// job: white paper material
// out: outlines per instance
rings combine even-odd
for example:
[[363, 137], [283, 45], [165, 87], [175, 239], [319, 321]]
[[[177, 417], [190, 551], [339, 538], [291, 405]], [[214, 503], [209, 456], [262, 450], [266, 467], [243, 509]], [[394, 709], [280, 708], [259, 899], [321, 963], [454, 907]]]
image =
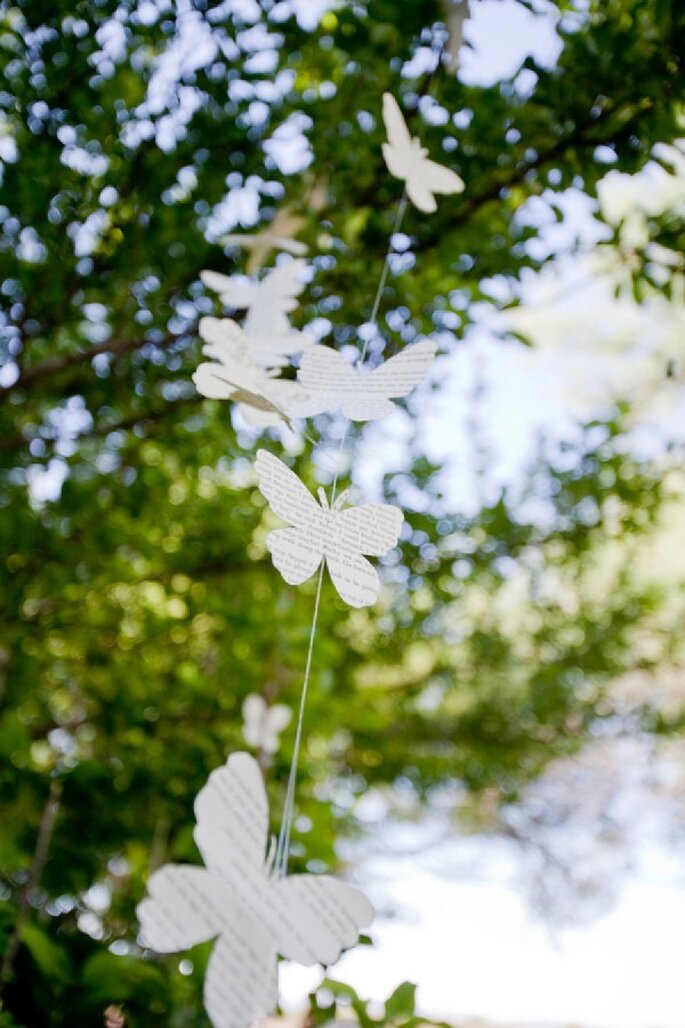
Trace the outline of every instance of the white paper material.
[[241, 405], [241, 414], [249, 424], [261, 427], [271, 426], [283, 421], [291, 428], [290, 414], [307, 400], [300, 383], [274, 377], [278, 372], [266, 370], [254, 361], [248, 345], [248, 340], [242, 328], [229, 318], [204, 317], [200, 320], [199, 331], [206, 344], [202, 352], [214, 360], [199, 365], [192, 377], [198, 392], [207, 397], [217, 399], [229, 399]]
[[261, 268], [272, 250], [282, 250], [298, 257], [306, 255], [309, 247], [294, 238], [305, 225], [305, 218], [298, 214], [286, 205], [280, 208], [271, 222], [263, 230], [256, 233], [232, 233], [221, 238], [220, 242], [231, 245], [239, 245], [250, 251], [246, 267], [248, 274], [252, 275]]
[[252, 693], [245, 698], [242, 709], [243, 717], [243, 737], [248, 745], [264, 753], [271, 755], [278, 750], [280, 733], [287, 727], [291, 720], [292, 712], [290, 708], [283, 704], [275, 704], [269, 707], [261, 695]]
[[290, 253], [295, 256], [301, 257], [307, 254], [308, 248], [305, 244], [297, 240], [273, 234], [265, 231], [257, 234], [250, 234], [234, 233], [222, 237], [221, 242], [230, 245], [241, 246], [253, 250], [266, 250], [275, 249]]
[[418, 209], [426, 213], [432, 213], [438, 208], [433, 194], [451, 194], [463, 191], [464, 183], [458, 174], [427, 158], [428, 150], [422, 146], [419, 138], [412, 138], [397, 102], [389, 92], [383, 95], [383, 114], [388, 140], [382, 147], [385, 162], [392, 175], [405, 182], [407, 196]]
[[299, 584], [312, 577], [324, 558], [336, 590], [344, 601], [354, 607], [369, 606], [377, 600], [380, 589], [380, 581], [377, 572], [364, 555], [383, 556], [396, 545], [403, 521], [403, 514], [398, 508], [388, 505], [368, 505], [340, 509], [345, 498], [344, 492], [330, 509], [323, 489], [319, 490], [320, 503], [315, 499], [301, 481], [283, 462], [267, 451], [260, 449], [257, 453], [255, 466], [259, 487], [274, 513], [290, 523], [293, 527], [270, 532], [265, 540], [274, 564], [288, 584]]
[[204, 986], [205, 1008], [215, 1028], [248, 1028], [255, 1021], [271, 1013], [278, 1002], [277, 954], [306, 965], [335, 962], [344, 949], [356, 944], [360, 930], [373, 919], [373, 907], [359, 890], [328, 876], [301, 875], [278, 877], [265, 854], [268, 829], [268, 807], [262, 776], [256, 761], [248, 753], [233, 753], [224, 766], [213, 771], [195, 802], [196, 827], [193, 835], [207, 867], [169, 864], [150, 875], [147, 896], [137, 907], [143, 943], [158, 952], [176, 952], [218, 936], [209, 961]]
[[309, 399], [304, 399], [297, 411], [302, 417], [339, 410], [352, 421], [366, 421], [381, 418], [395, 410], [392, 399], [406, 396], [426, 375], [435, 357], [437, 345], [426, 339], [405, 349], [369, 373], [352, 367], [338, 351], [322, 346], [313, 346], [303, 354], [297, 377]]
[[306, 270], [306, 262], [299, 258], [279, 265], [258, 281], [252, 281], [236, 276], [231, 277], [211, 271], [202, 271], [200, 277], [206, 286], [219, 294], [222, 303], [233, 310], [247, 310], [242, 325], [251, 355], [257, 363], [265, 367], [274, 367], [286, 365], [289, 357], [311, 345], [314, 341], [304, 333], [293, 329], [287, 315], [297, 308], [299, 296], [304, 287], [303, 275]]

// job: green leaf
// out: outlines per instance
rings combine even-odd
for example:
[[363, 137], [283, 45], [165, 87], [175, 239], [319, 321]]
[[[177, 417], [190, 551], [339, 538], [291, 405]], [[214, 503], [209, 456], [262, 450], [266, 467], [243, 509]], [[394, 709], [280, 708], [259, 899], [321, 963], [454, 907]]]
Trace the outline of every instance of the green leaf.
[[135, 995], [140, 999], [146, 996], [151, 998], [158, 994], [163, 987], [164, 977], [162, 970], [158, 965], [129, 956], [117, 956], [106, 951], [96, 953], [86, 961], [82, 974], [82, 983], [92, 1003], [125, 1002]]
[[409, 982], [402, 982], [395, 990], [386, 1002], [385, 1006], [386, 1020], [392, 1020], [411, 1017], [415, 1012], [416, 992], [417, 986]]
[[66, 951], [60, 944], [56, 942], [39, 926], [34, 923], [30, 923], [23, 926], [20, 933], [21, 940], [30, 952], [33, 959], [44, 976], [54, 983], [65, 984], [70, 981], [72, 974], [72, 967]]

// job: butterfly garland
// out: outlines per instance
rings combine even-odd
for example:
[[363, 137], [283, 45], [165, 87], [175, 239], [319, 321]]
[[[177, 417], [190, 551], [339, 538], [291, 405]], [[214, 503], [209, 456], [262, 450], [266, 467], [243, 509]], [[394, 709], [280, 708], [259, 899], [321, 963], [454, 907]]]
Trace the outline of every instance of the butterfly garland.
[[[373, 919], [372, 905], [355, 887], [324, 875], [285, 875], [289, 834], [285, 820], [292, 808], [299, 741], [321, 585], [320, 578], [279, 850], [268, 844], [268, 807], [260, 765], [246, 752], [233, 753], [222, 768], [214, 770], [196, 798], [194, 838], [206, 866], [168, 864], [149, 876], [147, 897], [137, 906], [143, 944], [161, 953], [175, 952], [215, 939], [204, 982], [204, 1004], [214, 1028], [245, 1028], [273, 1011], [278, 1002], [277, 955], [308, 965], [333, 963]], [[229, 317], [202, 317], [199, 328], [205, 358], [192, 377], [202, 396], [236, 402], [245, 421], [258, 429], [283, 423], [294, 430], [294, 420], [337, 411], [351, 421], [366, 422], [384, 417], [427, 376], [436, 355], [436, 344], [424, 338], [370, 371], [350, 365], [338, 351], [315, 343], [306, 333], [294, 329], [289, 318], [304, 287], [307, 266], [299, 243], [256, 237], [255, 241], [289, 250], [298, 256], [253, 281], [209, 271], [200, 273], [203, 282], [228, 310], [245, 312], [241, 326]], [[348, 505], [346, 491], [329, 499], [320, 487], [317, 500], [295, 473], [273, 453], [259, 448], [254, 465], [258, 486], [273, 513], [290, 526], [269, 531], [265, 541], [274, 565], [288, 584], [299, 585], [326, 567], [338, 595], [353, 608], [371, 605], [379, 598], [380, 578], [367, 557], [387, 555], [398, 542], [404, 518], [399, 508], [386, 504]], [[430, 160], [418, 139], [412, 138], [396, 101], [388, 92], [383, 96], [383, 116], [388, 138], [381, 150], [390, 173], [404, 182], [406, 196], [422, 213], [436, 210], [435, 194], [459, 193], [465, 186], [458, 174]], [[262, 696], [252, 694], [243, 702], [244, 738], [259, 754], [273, 755], [292, 712], [282, 705], [267, 706]], [[296, 381], [282, 378], [280, 373], [301, 353]], [[251, 243], [238, 235], [225, 241]]]

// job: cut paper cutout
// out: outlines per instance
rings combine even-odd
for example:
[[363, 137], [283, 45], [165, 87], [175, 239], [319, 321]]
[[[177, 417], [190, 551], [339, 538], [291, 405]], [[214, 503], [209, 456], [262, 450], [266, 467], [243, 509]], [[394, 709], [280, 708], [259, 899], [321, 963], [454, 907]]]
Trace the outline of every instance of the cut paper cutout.
[[299, 258], [279, 265], [258, 281], [252, 282], [207, 270], [200, 273], [201, 280], [210, 289], [218, 293], [223, 304], [233, 310], [247, 310], [242, 326], [248, 341], [250, 351], [255, 361], [265, 367], [283, 366], [288, 363], [288, 358], [313, 344], [311, 337], [292, 328], [287, 314], [297, 308], [297, 299], [304, 287], [303, 275], [307, 263]]
[[300, 383], [274, 378], [275, 372], [265, 370], [254, 361], [248, 345], [248, 338], [239, 325], [230, 319], [205, 317], [200, 320], [199, 333], [206, 343], [202, 352], [215, 360], [200, 364], [191, 377], [199, 393], [211, 399], [229, 399], [241, 405], [241, 414], [249, 424], [260, 427], [267, 427], [283, 421], [292, 429], [290, 414], [307, 399]]
[[265, 263], [272, 250], [288, 252], [297, 257], [305, 256], [308, 250], [307, 246], [293, 237], [306, 225], [305, 219], [286, 206], [279, 209], [275, 216], [265, 229], [256, 233], [232, 233], [221, 238], [220, 243], [242, 246], [250, 252], [246, 267], [247, 273], [251, 275], [257, 272]]
[[352, 421], [365, 421], [377, 419], [393, 412], [395, 406], [392, 400], [406, 396], [426, 375], [436, 353], [436, 346], [431, 340], [422, 340], [389, 359], [371, 372], [365, 372], [351, 366], [338, 351], [322, 346], [315, 346], [306, 351], [301, 359], [298, 379], [309, 399], [305, 399], [298, 412], [302, 417], [339, 410]]
[[248, 695], [245, 699], [242, 707], [243, 719], [243, 737], [248, 745], [269, 755], [274, 754], [278, 750], [280, 733], [289, 725], [292, 715], [291, 709], [283, 704], [275, 704], [269, 707], [261, 695], [254, 693]]
[[288, 584], [300, 584], [310, 578], [325, 559], [333, 583], [341, 598], [352, 607], [364, 607], [373, 604], [379, 598], [380, 582], [377, 571], [363, 555], [383, 556], [396, 545], [403, 521], [403, 513], [394, 506], [380, 504], [340, 509], [347, 493], [342, 493], [330, 508], [324, 489], [319, 489], [318, 503], [295, 473], [270, 452], [260, 449], [257, 453], [255, 465], [259, 488], [275, 514], [289, 522], [293, 527], [271, 531], [265, 540], [274, 564]]
[[307, 245], [297, 240], [265, 232], [256, 234], [228, 234], [220, 240], [225, 244], [241, 246], [253, 250], [263, 249], [266, 251], [274, 249], [289, 253], [298, 257], [303, 257], [308, 251]]
[[232, 753], [224, 766], [213, 771], [196, 797], [194, 838], [207, 867], [169, 864], [154, 872], [148, 880], [148, 895], [137, 907], [143, 943], [160, 953], [177, 952], [218, 936], [209, 960], [204, 985], [204, 1003], [214, 1028], [248, 1028], [254, 1021], [271, 1013], [278, 1002], [277, 954], [305, 965], [334, 963], [343, 950], [357, 943], [360, 929], [370, 923], [374, 914], [371, 904], [358, 889], [328, 876], [309, 875], [277, 876], [273, 870], [273, 853], [265, 855], [268, 826], [268, 806], [262, 775], [255, 759], [245, 752]]
[[411, 136], [397, 101], [390, 93], [383, 93], [383, 114], [388, 140], [382, 147], [384, 159], [391, 175], [405, 182], [406, 195], [418, 209], [426, 213], [432, 213], [438, 208], [433, 193], [450, 194], [461, 192], [464, 188], [464, 181], [455, 172], [427, 158], [428, 150], [422, 146], [420, 140]]

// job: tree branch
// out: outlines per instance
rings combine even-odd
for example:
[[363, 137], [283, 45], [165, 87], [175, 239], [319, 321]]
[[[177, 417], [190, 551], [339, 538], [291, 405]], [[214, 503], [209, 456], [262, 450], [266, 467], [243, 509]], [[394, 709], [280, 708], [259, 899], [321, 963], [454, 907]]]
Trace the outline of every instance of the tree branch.
[[[142, 414], [132, 415], [117, 422], [106, 424], [98, 424], [70, 438], [69, 442], [78, 442], [89, 438], [104, 437], [116, 432], [127, 431], [138, 426], [156, 423], [175, 411], [179, 408], [188, 405], [194, 405], [205, 398], [199, 394], [195, 394], [168, 401], [164, 407]], [[0, 439], [0, 452], [18, 450], [30, 445], [35, 440], [40, 440], [47, 444], [56, 444], [57, 438], [47, 439], [38, 433], [27, 438], [20, 434]], [[50, 458], [48, 457], [36, 459], [35, 464]]]
[[62, 779], [52, 777], [47, 800], [42, 813], [34, 855], [27, 879], [20, 893], [19, 908], [15, 925], [8, 941], [0, 970], [0, 1011], [2, 1007], [2, 993], [4, 988], [12, 979], [15, 961], [21, 939], [21, 933], [28, 919], [31, 904], [30, 898], [40, 881], [47, 862], [48, 854], [56, 821], [59, 813], [62, 791]]
[[[58, 374], [66, 369], [89, 361], [99, 354], [108, 353], [119, 355], [138, 349], [152, 341], [147, 339], [131, 340], [119, 340], [109, 339], [103, 342], [95, 344], [87, 349], [49, 359], [41, 363], [23, 370], [13, 384], [0, 388], [0, 400], [16, 390], [27, 387], [34, 382], [43, 378]], [[159, 344], [152, 345], [163, 345], [171, 340], [166, 339]]]

